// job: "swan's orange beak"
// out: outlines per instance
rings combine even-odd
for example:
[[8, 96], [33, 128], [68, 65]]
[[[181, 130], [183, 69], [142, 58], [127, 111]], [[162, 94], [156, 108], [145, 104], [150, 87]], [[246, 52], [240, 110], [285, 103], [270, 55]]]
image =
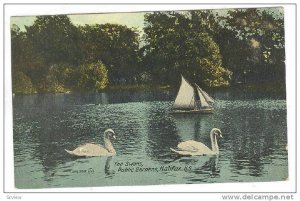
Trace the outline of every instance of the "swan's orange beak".
[[116, 136], [114, 135], [112, 136], [113, 140], [116, 140]]
[[222, 134], [218, 135], [221, 137], [219, 138], [223, 138]]

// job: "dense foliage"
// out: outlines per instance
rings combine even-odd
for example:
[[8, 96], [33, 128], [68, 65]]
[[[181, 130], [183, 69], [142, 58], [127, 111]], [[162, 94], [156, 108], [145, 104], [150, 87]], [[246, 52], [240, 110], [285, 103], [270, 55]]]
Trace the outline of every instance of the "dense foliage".
[[198, 83], [203, 86], [212, 87], [228, 86], [233, 83], [241, 82], [284, 81], [285, 75], [284, 30], [283, 18], [279, 12], [273, 13], [264, 9], [232, 9], [221, 15], [216, 11], [155, 12], [145, 14], [144, 23], [144, 34], [140, 35], [136, 29], [116, 24], [102, 24], [79, 26], [73, 25], [70, 19], [66, 15], [50, 16], [38, 16], [33, 25], [26, 27], [26, 31], [22, 31], [14, 24], [11, 29], [13, 92], [18, 93], [66, 92], [80, 90], [99, 91], [108, 87], [130, 85], [178, 85], [181, 73], [190, 80]]
[[[179, 81], [180, 77], [175, 75], [183, 75], [191, 80], [201, 83], [207, 86], [217, 86], [228, 85], [229, 83], [231, 72], [222, 66], [222, 56], [220, 52], [218, 44], [213, 40], [212, 35], [202, 28], [201, 22], [189, 17], [190, 13], [182, 14], [171, 12], [158, 13], [150, 14], [145, 16], [146, 27], [145, 28], [146, 40], [147, 44], [144, 48], [145, 54], [145, 66], [148, 65], [149, 71], [152, 71], [153, 78], [156, 82], [173, 83]], [[194, 28], [197, 24], [198, 28]]]
[[108, 83], [107, 72], [106, 66], [101, 62], [97, 62], [97, 63], [86, 64], [82, 64], [79, 68], [78, 77], [79, 77], [78, 82], [78, 88], [85, 90], [101, 90], [105, 88], [106, 87]]
[[224, 64], [230, 68], [235, 74], [235, 81], [239, 80], [256, 82], [261, 80], [272, 81], [277, 80], [282, 82], [285, 78], [285, 64], [284, 21], [283, 17], [277, 16], [280, 14], [274, 12], [272, 13], [265, 10], [257, 9], [240, 9], [229, 11], [227, 17], [223, 17], [222, 19], [225, 25], [218, 36], [224, 36], [216, 41], [220, 46], [221, 53], [224, 57]]

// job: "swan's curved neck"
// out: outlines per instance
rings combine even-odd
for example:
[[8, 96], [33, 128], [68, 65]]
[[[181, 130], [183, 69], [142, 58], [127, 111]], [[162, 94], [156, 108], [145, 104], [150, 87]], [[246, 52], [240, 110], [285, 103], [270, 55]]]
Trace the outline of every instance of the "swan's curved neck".
[[108, 152], [112, 153], [116, 153], [116, 152], [110, 140], [104, 136], [104, 144], [105, 148], [109, 151]]
[[210, 134], [212, 149], [212, 151], [216, 153], [219, 153], [219, 149], [216, 136], [212, 130]]

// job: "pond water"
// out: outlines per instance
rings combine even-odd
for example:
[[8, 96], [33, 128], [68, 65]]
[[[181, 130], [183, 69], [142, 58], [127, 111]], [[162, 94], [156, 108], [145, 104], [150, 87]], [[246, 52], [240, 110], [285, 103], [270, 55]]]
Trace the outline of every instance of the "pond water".
[[[288, 154], [286, 150], [287, 138], [286, 103], [284, 96], [268, 94], [259, 94], [249, 93], [243, 90], [235, 90], [229, 89], [217, 92], [210, 92], [216, 101], [214, 107], [216, 112], [206, 115], [174, 115], [168, 113], [177, 93], [173, 91], [126, 91], [99, 93], [49, 94], [30, 95], [26, 96], [16, 95], [13, 99], [15, 184], [16, 188], [24, 188], [28, 189], [37, 188], [105, 186], [169, 184], [178, 183], [182, 184], [201, 183], [282, 181], [288, 179]], [[214, 127], [222, 129], [223, 138], [219, 140], [220, 156], [177, 157], [170, 149], [176, 147], [179, 142], [189, 139], [193, 139], [202, 142], [210, 147], [209, 131]], [[93, 142], [103, 144], [103, 131], [107, 128], [111, 128], [116, 132], [117, 140], [113, 143], [118, 155], [111, 157], [96, 157], [78, 158], [70, 156], [64, 149], [72, 150], [82, 143]]]

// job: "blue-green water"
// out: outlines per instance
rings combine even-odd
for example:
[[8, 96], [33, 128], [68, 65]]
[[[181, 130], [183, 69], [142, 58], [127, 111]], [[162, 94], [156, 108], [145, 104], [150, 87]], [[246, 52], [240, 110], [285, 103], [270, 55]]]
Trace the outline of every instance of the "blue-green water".
[[[239, 182], [278, 181], [288, 179], [288, 166], [286, 146], [287, 142], [286, 103], [284, 97], [273, 96], [260, 94], [251, 94], [241, 91], [228, 90], [212, 93], [216, 101], [214, 106], [215, 112], [209, 115], [172, 115], [168, 113], [177, 92], [162, 91], [150, 92], [138, 91], [80, 94], [55, 94], [20, 96], [13, 97], [14, 129], [15, 187], [20, 188], [82, 187], [88, 186], [141, 185], [153, 184]], [[224, 138], [219, 140], [220, 152], [219, 157], [202, 156], [198, 157], [178, 157], [170, 151], [170, 147], [176, 147], [179, 142], [188, 139], [202, 141], [210, 147], [209, 131], [214, 127], [221, 128]], [[102, 144], [103, 132], [106, 128], [111, 128], [117, 133], [117, 141], [113, 142], [118, 155], [111, 157], [99, 157], [81, 158], [71, 157], [63, 149], [73, 149], [79, 145], [88, 142], [96, 142]]]

